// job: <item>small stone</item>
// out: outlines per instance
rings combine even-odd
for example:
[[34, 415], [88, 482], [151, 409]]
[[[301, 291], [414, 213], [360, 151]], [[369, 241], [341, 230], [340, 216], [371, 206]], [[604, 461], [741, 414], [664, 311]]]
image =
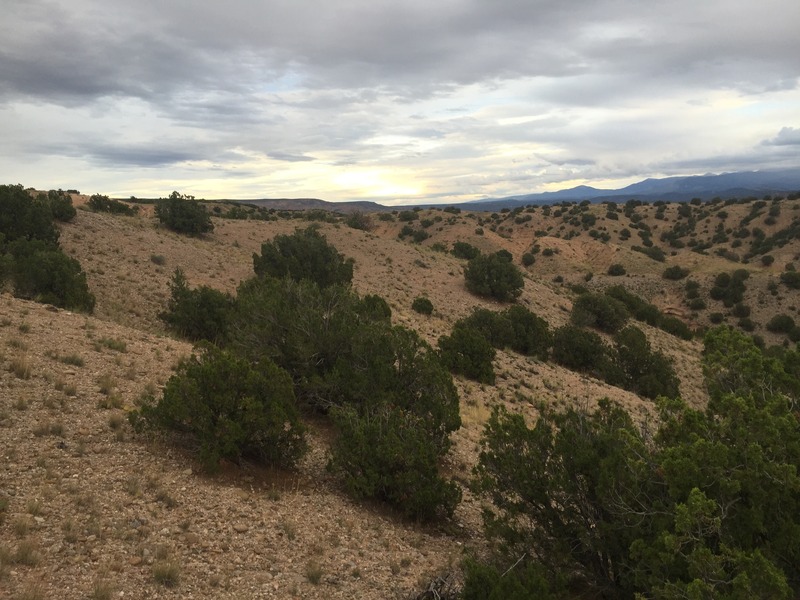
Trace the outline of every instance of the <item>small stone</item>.
[[233, 525], [234, 530], [238, 533], [243, 533], [247, 532], [250, 528], [246, 525], [241, 523], [237, 523]]

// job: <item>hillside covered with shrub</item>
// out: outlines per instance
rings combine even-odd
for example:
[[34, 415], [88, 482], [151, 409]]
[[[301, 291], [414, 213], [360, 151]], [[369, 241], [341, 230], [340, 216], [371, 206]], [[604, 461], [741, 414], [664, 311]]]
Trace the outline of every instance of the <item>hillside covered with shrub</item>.
[[124, 590], [126, 597], [169, 596], [421, 597], [425, 589], [447, 598], [681, 598], [792, 598], [800, 592], [799, 429], [796, 409], [800, 364], [795, 263], [800, 264], [800, 199], [793, 197], [681, 203], [559, 204], [483, 213], [450, 207], [343, 214], [204, 202], [175, 192], [152, 205], [6, 186], [0, 188], [3, 364], [0, 421], [6, 463], [0, 501], [0, 582], [18, 596], [33, 590], [69, 589], [68, 598]]

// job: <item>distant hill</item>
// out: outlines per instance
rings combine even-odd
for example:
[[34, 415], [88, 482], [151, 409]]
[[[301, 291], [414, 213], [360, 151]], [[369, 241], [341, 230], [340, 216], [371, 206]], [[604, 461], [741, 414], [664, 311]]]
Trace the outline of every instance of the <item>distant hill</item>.
[[504, 207], [513, 207], [530, 204], [545, 204], [564, 201], [580, 201], [589, 200], [594, 203], [609, 201], [623, 202], [632, 199], [652, 201], [660, 200], [669, 201], [688, 201], [696, 197], [707, 200], [717, 197], [727, 198], [736, 197], [741, 198], [753, 196], [761, 197], [767, 194], [783, 194], [800, 190], [800, 169], [742, 172], [682, 177], [650, 178], [619, 189], [599, 189], [588, 186], [580, 186], [560, 191], [521, 195], [470, 202], [459, 205], [470, 210], [497, 210]]
[[235, 202], [254, 205], [267, 208], [273, 208], [277, 210], [310, 210], [317, 209], [335, 212], [348, 213], [357, 211], [370, 212], [378, 212], [391, 210], [390, 208], [370, 201], [331, 202], [314, 198], [284, 198], [282, 199], [265, 199], [243, 200], [235, 200]]

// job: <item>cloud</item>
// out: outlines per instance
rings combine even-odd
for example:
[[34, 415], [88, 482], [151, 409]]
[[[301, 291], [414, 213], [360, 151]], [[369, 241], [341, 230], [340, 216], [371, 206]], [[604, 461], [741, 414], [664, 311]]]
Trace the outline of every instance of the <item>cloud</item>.
[[769, 140], [765, 140], [762, 144], [770, 146], [793, 146], [800, 145], [800, 128], [787, 127], [783, 127], [775, 137]]
[[[628, 0], [576, 0], [569, 2], [456, 0], [434, 3], [425, 0], [255, 1], [170, 0], [7, 0], [0, 31], [0, 171], [30, 173], [29, 164], [61, 158], [80, 161], [90, 182], [93, 169], [147, 167], [169, 180], [173, 169], [202, 164], [215, 172], [208, 185], [223, 186], [228, 175], [243, 190], [242, 173], [269, 173], [268, 180], [253, 175], [251, 189], [314, 180], [319, 197], [344, 193], [326, 184], [348, 167], [395, 169], [415, 179], [413, 187], [429, 194], [493, 195], [498, 189], [524, 194], [550, 182], [652, 176], [670, 170], [723, 169], [775, 160], [788, 165], [799, 134], [792, 126], [800, 100], [800, 40], [794, 30], [800, 19], [800, 4], [794, 0], [710, 0], [702, 4], [681, 0], [659, 5]], [[292, 195], [289, 188], [274, 195]]]

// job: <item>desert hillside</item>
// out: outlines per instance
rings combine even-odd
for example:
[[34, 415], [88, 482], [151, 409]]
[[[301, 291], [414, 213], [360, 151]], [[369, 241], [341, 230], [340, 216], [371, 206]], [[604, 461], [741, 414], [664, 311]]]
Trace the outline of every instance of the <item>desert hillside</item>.
[[[389, 303], [393, 322], [414, 329], [433, 346], [477, 306], [500, 311], [508, 305], [470, 294], [463, 283], [466, 262], [449, 252], [455, 242], [467, 242], [487, 254], [507, 250], [524, 273], [524, 288], [517, 302], [556, 327], [569, 323], [572, 306], [582, 289], [597, 291], [619, 284], [698, 331], [720, 320], [758, 336], [767, 345], [790, 343], [784, 334], [766, 328], [776, 314], [798, 317], [798, 291], [781, 283], [781, 275], [800, 265], [800, 200], [638, 205], [559, 205], [485, 214], [433, 209], [364, 215], [364, 229], [350, 227], [344, 217], [282, 210], [236, 209], [271, 218], [224, 218], [231, 206], [211, 207], [214, 231], [195, 238], [168, 231], [147, 209], [132, 217], [92, 211], [76, 196], [77, 216], [59, 226], [61, 247], [81, 264], [97, 303], [91, 316], [16, 298], [7, 289], [0, 297], [0, 491], [0, 598], [412, 598], [437, 576], [457, 575], [464, 555], [485, 553], [480, 503], [467, 488], [484, 422], [497, 403], [534, 421], [539, 401], [555, 407], [592, 407], [605, 396], [622, 404], [640, 424], [656, 419], [653, 401], [555, 364], [500, 349], [494, 362], [494, 386], [456, 377], [462, 421], [442, 471], [463, 486], [463, 499], [450, 523], [420, 526], [379, 505], [351, 500], [326, 468], [331, 431], [328, 423], [308, 417], [310, 450], [295, 473], [270, 470], [247, 463], [226, 466], [218, 476], [203, 475], [188, 446], [162, 435], [133, 433], [125, 416], [149, 395], [157, 395], [181, 359], [192, 354], [192, 345], [168, 333], [158, 314], [166, 308], [173, 272], [180, 267], [191, 286], [207, 286], [230, 293], [253, 274], [253, 256], [264, 242], [313, 223], [339, 252], [354, 260], [353, 287], [361, 294], [379, 294]], [[700, 361], [702, 339], [682, 339], [645, 323], [637, 323], [654, 349], [669, 357], [680, 380], [680, 394], [692, 407], [707, 402]], [[712, 297], [718, 275], [743, 269], [748, 275], [742, 299], [728, 307]], [[435, 310], [428, 317], [411, 309], [417, 297], [429, 298]], [[688, 280], [695, 281], [703, 307], [686, 296]], [[664, 278], [664, 270], [675, 265], [689, 271], [678, 279]], [[661, 249], [663, 256], [654, 260], [651, 248]], [[619, 264], [624, 274], [608, 274]]]

